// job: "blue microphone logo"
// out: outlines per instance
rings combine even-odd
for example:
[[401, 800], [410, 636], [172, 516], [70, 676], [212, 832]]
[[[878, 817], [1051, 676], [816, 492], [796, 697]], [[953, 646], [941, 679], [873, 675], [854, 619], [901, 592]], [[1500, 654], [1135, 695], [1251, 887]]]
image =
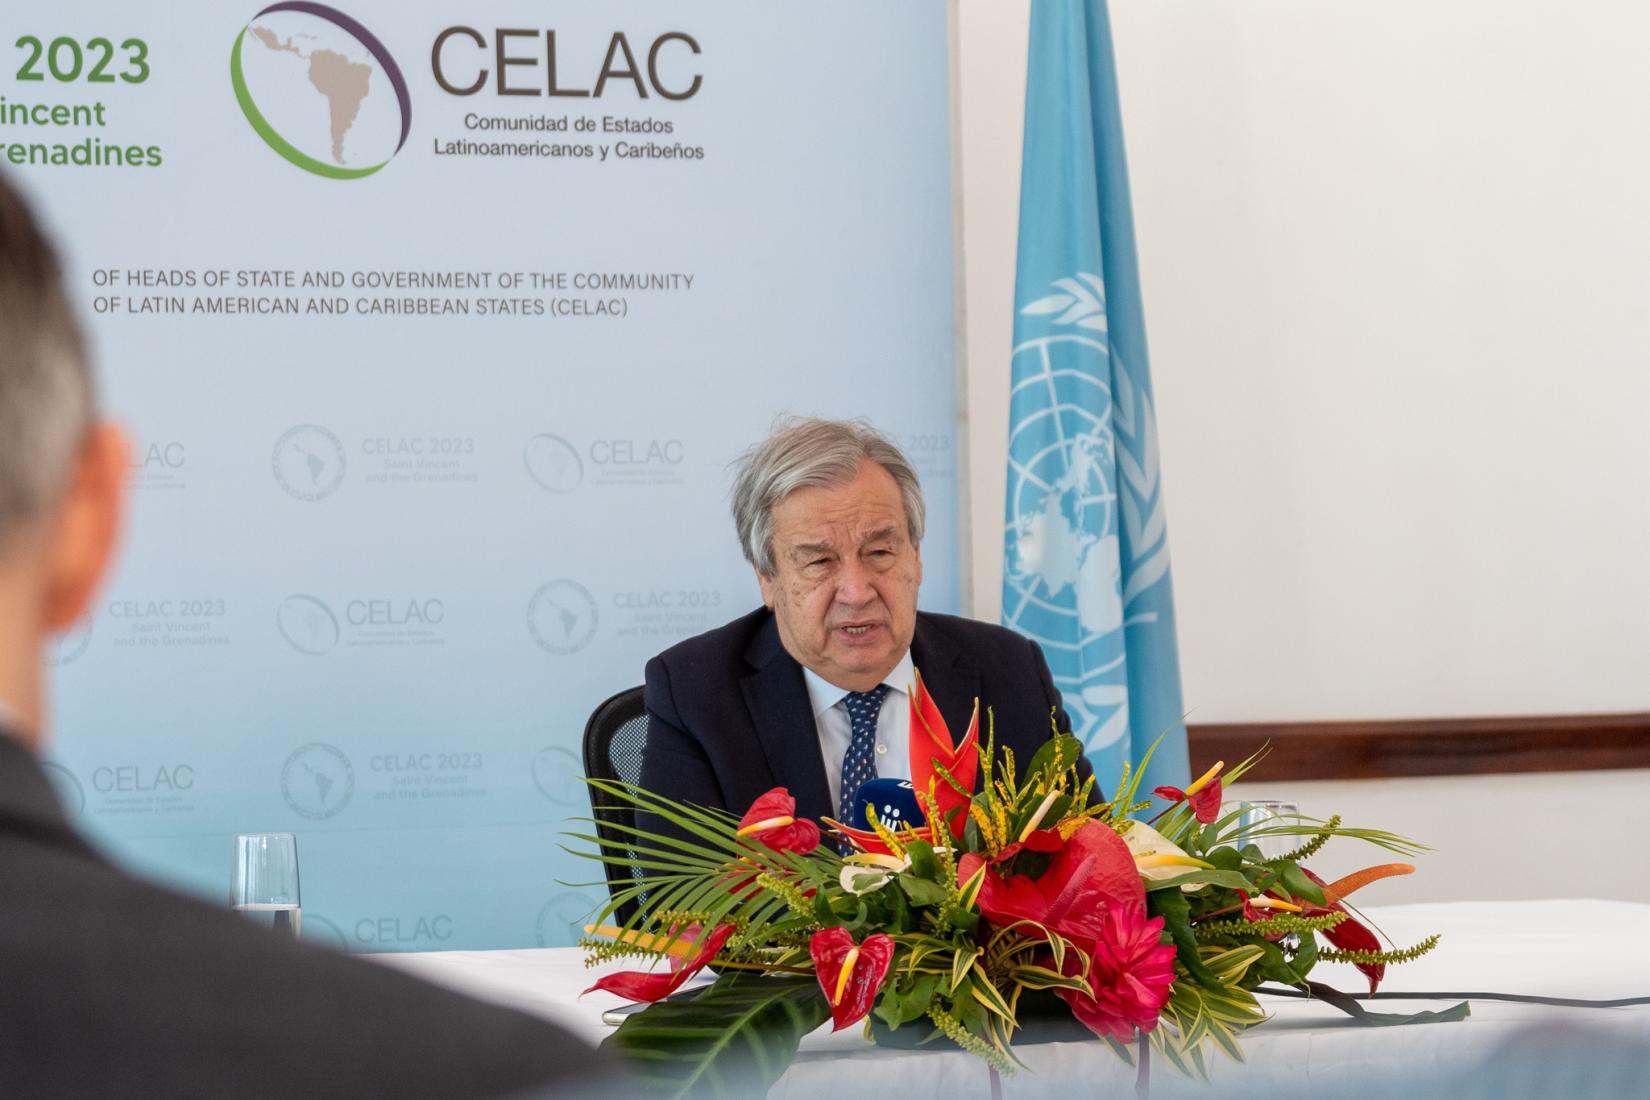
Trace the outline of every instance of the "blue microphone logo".
[[862, 785], [855, 794], [852, 826], [864, 830], [871, 829], [869, 812], [873, 809], [877, 820], [886, 828], [896, 831], [907, 825], [921, 829], [926, 823], [926, 817], [915, 796], [911, 781], [888, 778], [873, 778]]

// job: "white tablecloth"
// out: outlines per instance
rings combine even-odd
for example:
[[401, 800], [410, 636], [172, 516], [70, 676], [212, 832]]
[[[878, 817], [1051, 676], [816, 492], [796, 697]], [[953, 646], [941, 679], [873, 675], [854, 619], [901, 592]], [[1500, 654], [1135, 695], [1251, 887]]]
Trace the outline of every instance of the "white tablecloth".
[[[1491, 991], [1596, 1000], [1650, 996], [1650, 906], [1597, 900], [1547, 900], [1520, 902], [1425, 904], [1367, 909], [1366, 916], [1401, 947], [1437, 932], [1443, 935], [1438, 949], [1414, 962], [1388, 968], [1382, 991]], [[1272, 1018], [1242, 1037], [1247, 1063], [1233, 1063], [1216, 1054], [1212, 1074], [1217, 1091], [1320, 1088], [1328, 1098], [1348, 1084], [1402, 1069], [1415, 1074], [1457, 1072], [1525, 1033], [1554, 1021], [1650, 1049], [1650, 1006], [1611, 1009], [1546, 1007], [1474, 1000], [1470, 1019], [1457, 1023], [1380, 1028], [1358, 1026], [1338, 1011], [1320, 1003], [1263, 996]], [[437, 983], [547, 1017], [596, 1043], [611, 1032], [599, 1015], [621, 1001], [605, 993], [578, 996], [602, 970], [585, 970], [578, 950], [566, 948], [384, 955], [377, 959]], [[826, 1028], [806, 1038], [795, 1063], [770, 1093], [771, 1100], [819, 1097], [972, 1097], [985, 1095], [985, 1069], [961, 1053], [887, 1050], [868, 1043], [857, 1026], [833, 1036]], [[1004, 1097], [1128, 1095], [1135, 1075], [1098, 1042], [1017, 1045], [1016, 1052], [1031, 1070], [1004, 1079]], [[1368, 987], [1350, 966], [1321, 964], [1312, 976], [1351, 993]], [[1450, 1002], [1385, 1000], [1366, 1004], [1372, 1011], [1405, 1012], [1444, 1007]], [[1158, 1060], [1153, 1071], [1154, 1092], [1173, 1091], [1170, 1069]]]

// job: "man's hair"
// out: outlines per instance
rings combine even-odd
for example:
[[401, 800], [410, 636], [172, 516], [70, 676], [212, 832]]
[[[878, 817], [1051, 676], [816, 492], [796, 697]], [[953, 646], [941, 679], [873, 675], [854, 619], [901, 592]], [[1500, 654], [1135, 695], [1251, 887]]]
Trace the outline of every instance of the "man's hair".
[[0, 542], [43, 510], [61, 491], [74, 455], [93, 419], [93, 388], [83, 340], [64, 292], [58, 259], [19, 193], [4, 176], [0, 176]]
[[898, 447], [865, 420], [837, 421], [813, 418], [789, 417], [777, 421], [769, 436], [737, 459], [737, 474], [732, 501], [732, 513], [745, 558], [764, 576], [774, 575], [772, 508], [798, 488], [834, 487], [852, 480], [866, 461], [879, 465], [892, 476], [901, 493], [909, 538], [919, 546], [924, 532], [925, 510], [918, 475]]

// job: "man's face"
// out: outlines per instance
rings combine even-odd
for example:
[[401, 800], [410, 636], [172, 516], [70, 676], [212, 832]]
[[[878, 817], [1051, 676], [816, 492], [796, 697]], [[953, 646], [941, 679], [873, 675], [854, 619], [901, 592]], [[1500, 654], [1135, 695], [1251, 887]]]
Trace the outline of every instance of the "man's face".
[[772, 511], [774, 576], [757, 575], [765, 604], [774, 610], [780, 637], [787, 651], [799, 662], [834, 685], [859, 692], [875, 687], [908, 650], [913, 636], [917, 594], [922, 574], [919, 548], [910, 541], [902, 498], [896, 482], [882, 466], [866, 461], [852, 480], [833, 488], [801, 488], [780, 501]]

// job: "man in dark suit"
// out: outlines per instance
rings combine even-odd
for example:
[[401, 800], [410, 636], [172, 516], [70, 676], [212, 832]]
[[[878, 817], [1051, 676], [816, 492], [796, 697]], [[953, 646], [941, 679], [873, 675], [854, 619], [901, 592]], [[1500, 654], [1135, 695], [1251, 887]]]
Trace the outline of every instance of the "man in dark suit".
[[997, 743], [1025, 761], [1055, 730], [1071, 728], [1043, 656], [1034, 642], [995, 625], [917, 611], [924, 509], [916, 473], [896, 447], [866, 423], [803, 419], [784, 422], [742, 460], [733, 500], [734, 519], [746, 557], [755, 568], [765, 607], [667, 650], [646, 665], [645, 700], [649, 721], [641, 784], [659, 795], [742, 813], [756, 797], [775, 786], [786, 786], [797, 801], [797, 816], [852, 819], [851, 797], [869, 777], [909, 778], [909, 694], [915, 668], [956, 740], [962, 739], [977, 698], [981, 707], [981, 745], [990, 708]]
[[97, 423], [84, 348], [63, 292], [55, 258], [10, 184], [0, 177], [0, 1097], [444, 1097], [602, 1095], [615, 1086], [609, 1070], [590, 1048], [544, 1020], [456, 995], [384, 967], [284, 939], [222, 910], [139, 881], [106, 862], [71, 828], [33, 752], [42, 730], [41, 656], [46, 637], [79, 619], [112, 555], [127, 473], [126, 445], [117, 429]]

